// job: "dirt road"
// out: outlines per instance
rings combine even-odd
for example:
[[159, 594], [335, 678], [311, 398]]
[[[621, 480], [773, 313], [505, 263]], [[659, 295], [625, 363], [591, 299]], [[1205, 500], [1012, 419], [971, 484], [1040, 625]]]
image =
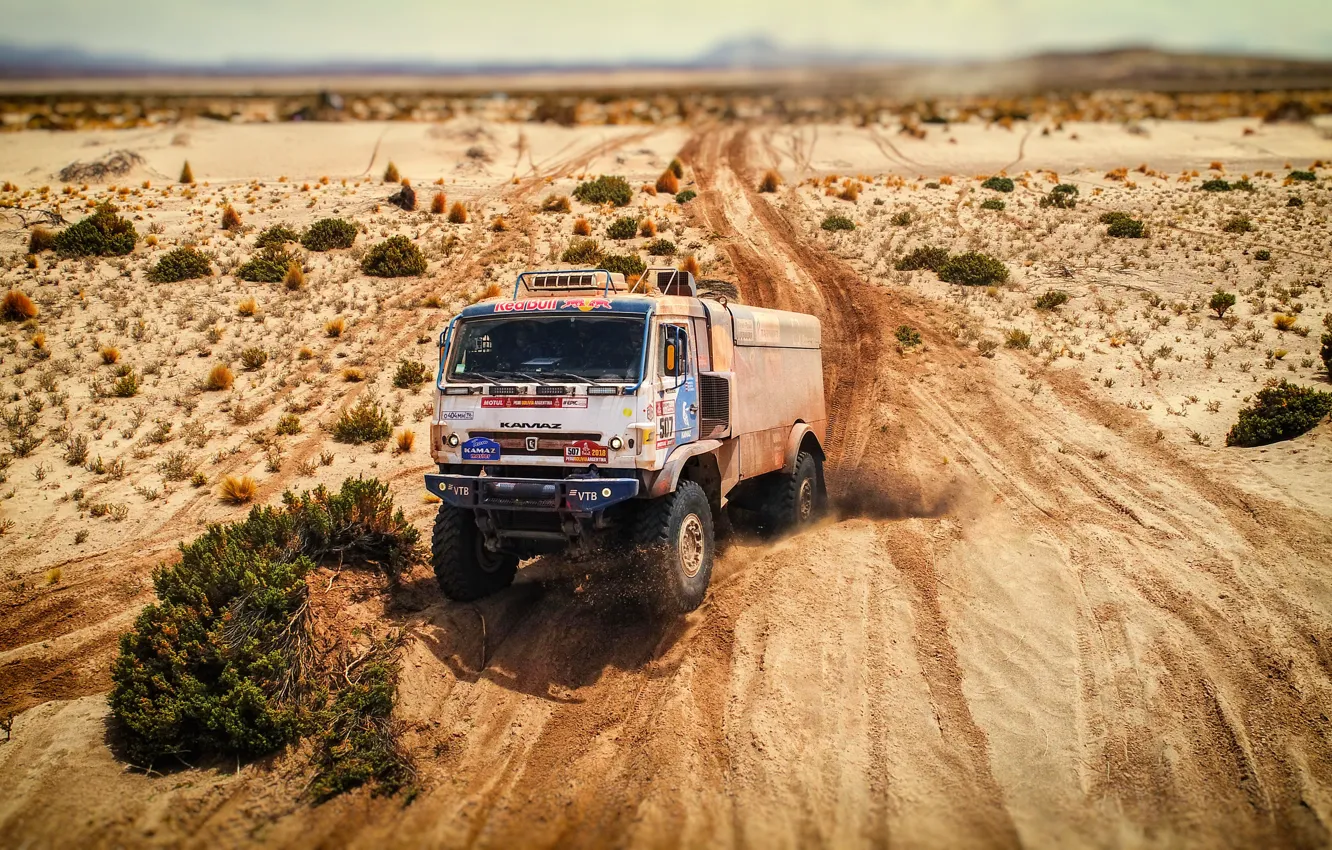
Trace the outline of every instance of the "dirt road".
[[[608, 586], [569, 567], [539, 566], [508, 592], [474, 606], [444, 604], [417, 574], [422, 610], [360, 608], [409, 631], [400, 710], [427, 789], [412, 805], [354, 795], [314, 809], [292, 803], [300, 783], [284, 762], [150, 776], [123, 773], [103, 744], [105, 709], [68, 634], [31, 658], [35, 675], [59, 669], [72, 680], [44, 694], [65, 697], [21, 716], [12, 742], [0, 747], [0, 829], [37, 845], [147, 843], [205, 846], [244, 840], [270, 846], [1085, 846], [1326, 846], [1332, 838], [1332, 595], [1326, 573], [1332, 546], [1328, 520], [1277, 496], [1259, 497], [1159, 440], [1146, 421], [1096, 398], [1075, 375], [1047, 370], [1040, 393], [1006, 382], [981, 359], [951, 347], [944, 318], [903, 292], [869, 284], [802, 228], [795, 192], [756, 193], [762, 147], [748, 130], [727, 126], [698, 132], [681, 154], [701, 186], [699, 217], [720, 240], [747, 301], [814, 312], [824, 319], [837, 517], [805, 535], [770, 545], [736, 541], [722, 554], [706, 605], [681, 623], [651, 624]], [[891, 336], [900, 323], [921, 329], [928, 352], [903, 358]], [[5, 612], [7, 630], [26, 614]], [[123, 611], [135, 594], [107, 603]]]

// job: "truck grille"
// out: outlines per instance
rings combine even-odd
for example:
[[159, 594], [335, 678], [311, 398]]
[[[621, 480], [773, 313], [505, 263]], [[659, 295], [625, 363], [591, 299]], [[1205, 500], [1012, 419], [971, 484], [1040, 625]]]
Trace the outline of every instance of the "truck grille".
[[700, 404], [700, 437], [704, 439], [723, 434], [729, 429], [729, 403], [730, 397], [729, 380], [716, 375], [699, 374]]
[[[568, 444], [579, 441], [601, 442], [602, 434], [590, 432], [556, 432], [468, 431], [470, 437], [484, 437], [499, 442], [504, 456], [520, 455], [527, 457], [563, 457], [565, 448]], [[528, 438], [536, 438], [536, 451], [530, 451], [527, 447]]]

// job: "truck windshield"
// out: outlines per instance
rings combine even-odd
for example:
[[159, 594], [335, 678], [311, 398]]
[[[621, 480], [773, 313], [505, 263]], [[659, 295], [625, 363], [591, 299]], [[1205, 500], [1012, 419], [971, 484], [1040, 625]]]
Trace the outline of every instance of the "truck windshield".
[[566, 315], [526, 316], [469, 319], [459, 323], [449, 377], [464, 381], [508, 380], [544, 382], [548, 379], [585, 382], [637, 382], [640, 377], [645, 319], [640, 317]]

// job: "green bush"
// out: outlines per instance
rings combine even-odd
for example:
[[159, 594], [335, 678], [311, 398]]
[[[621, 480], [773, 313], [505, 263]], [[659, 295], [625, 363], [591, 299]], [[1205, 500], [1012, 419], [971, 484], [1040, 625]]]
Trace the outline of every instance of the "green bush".
[[624, 255], [607, 255], [601, 258], [600, 266], [610, 272], [623, 274], [626, 278], [636, 275], [642, 275], [646, 269], [646, 265], [641, 258], [633, 254]]
[[[890, 223], [895, 226], [909, 226], [915, 218], [910, 211], [901, 211], [894, 214], [890, 217]], [[1000, 202], [1000, 208], [1002, 208], [1002, 202]], [[878, 201], [883, 199], [876, 199]]]
[[389, 238], [371, 248], [361, 264], [362, 271], [367, 275], [386, 278], [418, 276], [426, 272], [426, 260], [420, 249], [405, 236], [398, 235]]
[[132, 368], [128, 368], [112, 383], [109, 393], [112, 397], [127, 398], [136, 396], [140, 389], [140, 382], [139, 378]]
[[1297, 208], [1302, 207], [1304, 203], [1303, 199], [1298, 196], [1289, 196], [1286, 207]]
[[251, 282], [277, 283], [284, 281], [289, 265], [293, 262], [301, 262], [298, 254], [281, 246], [270, 246], [260, 250], [260, 252], [238, 268], [236, 274], [240, 279]]
[[674, 196], [675, 203], [683, 205], [697, 197], [697, 192], [687, 189], [679, 192]]
[[183, 246], [172, 250], [163, 255], [148, 273], [148, 279], [154, 282], [165, 283], [196, 279], [211, 276], [211, 267], [208, 257], [191, 246]]
[[97, 207], [94, 213], [55, 235], [54, 247], [61, 256], [68, 257], [97, 256], [122, 256], [131, 253], [138, 237], [134, 227], [128, 220], [118, 215], [118, 208], [110, 203], [103, 203]]
[[431, 372], [425, 364], [420, 362], [401, 358], [393, 378], [393, 387], [400, 389], [413, 389], [424, 384], [430, 380]]
[[1079, 193], [1078, 187], [1071, 184], [1058, 184], [1045, 196], [1039, 202], [1040, 207], [1045, 208], [1053, 207], [1063, 209], [1072, 209], [1076, 207], [1076, 197]]
[[1232, 184], [1232, 189], [1250, 192], [1256, 192], [1256, 187], [1249, 179], [1242, 179]]
[[670, 240], [663, 238], [658, 238], [646, 244], [645, 249], [649, 256], [673, 256], [677, 249], [675, 243]]
[[826, 217], [821, 224], [821, 228], [826, 231], [850, 231], [855, 229], [855, 224], [851, 219], [845, 216], [836, 214], [833, 214]]
[[608, 228], [606, 232], [608, 237], [615, 240], [624, 240], [633, 238], [637, 233], [639, 221], [636, 217], [627, 216], [617, 218]]
[[358, 444], [388, 440], [392, 433], [392, 423], [384, 408], [376, 401], [368, 397], [362, 397], [355, 406], [343, 412], [332, 428], [332, 433], [335, 441], [351, 444]]
[[1133, 218], [1127, 213], [1116, 211], [1103, 213], [1098, 219], [1100, 223], [1108, 225], [1107, 235], [1116, 238], [1144, 238], [1147, 233], [1144, 222]]
[[627, 205], [632, 199], [633, 191], [627, 180], [619, 176], [609, 176], [603, 175], [594, 180], [579, 184], [574, 190], [573, 195], [577, 200], [591, 204], [610, 204], [618, 207]]
[[1257, 393], [1254, 402], [1239, 413], [1238, 421], [1226, 435], [1226, 446], [1252, 447], [1294, 438], [1313, 428], [1332, 411], [1332, 393], [1318, 391], [1282, 380], [1270, 382]]
[[1288, 179], [1299, 182], [1313, 182], [1317, 179], [1316, 174], [1312, 171], [1293, 170], [1288, 174]]
[[1069, 296], [1067, 292], [1060, 290], [1052, 290], [1039, 295], [1035, 302], [1035, 308], [1043, 310], [1052, 310], [1064, 304], [1069, 300]]
[[596, 266], [600, 264], [603, 254], [599, 244], [593, 239], [574, 239], [569, 246], [561, 255], [561, 262], [582, 266]]
[[1320, 356], [1326, 371], [1331, 379], [1332, 377], [1332, 330], [1322, 334], [1320, 342], [1321, 342]]
[[1216, 290], [1212, 295], [1209, 301], [1209, 308], [1216, 312], [1219, 318], [1224, 318], [1226, 312], [1236, 304], [1236, 296], [1232, 293], [1220, 290]]
[[270, 247], [280, 247], [289, 242], [301, 242], [300, 235], [290, 227], [284, 224], [277, 224], [269, 227], [262, 231], [256, 239], [254, 248], [259, 249]]
[[980, 204], [981, 209], [992, 210], [1004, 210], [1006, 207], [1006, 203], [1002, 199], [994, 198], [988, 198]]
[[1005, 282], [1009, 276], [1008, 268], [998, 259], [980, 252], [968, 252], [963, 254], [951, 256], [941, 265], [937, 273], [940, 280], [950, 283], [971, 286], [984, 286]]
[[900, 345], [904, 348], [910, 348], [920, 344], [922, 340], [918, 331], [911, 327], [906, 325], [901, 325], [896, 329], [895, 336]]
[[895, 263], [895, 269], [901, 271], [912, 271], [928, 269], [937, 273], [950, 256], [947, 250], [939, 247], [925, 246], [913, 250]]
[[1029, 348], [1030, 344], [1030, 334], [1023, 330], [1014, 328], [1006, 331], [1004, 343], [1005, 347], [1018, 350], [1025, 350]]
[[1226, 180], [1219, 178], [1215, 178], [1203, 182], [1200, 187], [1203, 191], [1214, 192], [1228, 192], [1232, 190], [1231, 184]]
[[1014, 191], [1015, 186], [1014, 182], [1011, 178], [999, 176], [992, 176], [981, 183], [981, 188], [996, 191], [1003, 193], [1010, 193]]
[[1265, 249], [1260, 249], [1255, 252], [1254, 256], [1257, 261], [1269, 261], [1271, 258], [1271, 254], [1269, 250]]
[[119, 655], [112, 667], [111, 712], [124, 734], [126, 753], [133, 762], [147, 767], [165, 757], [189, 754], [255, 756], [272, 752], [314, 726], [317, 706], [305, 575], [323, 558], [376, 561], [393, 577], [419, 554], [419, 534], [393, 504], [386, 485], [375, 479], [347, 479], [336, 494], [321, 488], [299, 495], [284, 493], [282, 507], [255, 507], [243, 522], [212, 525], [190, 544], [181, 544], [181, 560], [158, 567], [152, 576], [157, 599], [140, 613], [132, 631], [121, 637]]
[[266, 362], [268, 358], [268, 353], [262, 348], [255, 346], [244, 348], [239, 355], [243, 366], [248, 371], [255, 371], [262, 367]]
[[1222, 227], [1223, 232], [1236, 234], [1250, 232], [1256, 230], [1249, 217], [1244, 215], [1238, 215], [1229, 219]]
[[353, 246], [358, 229], [353, 223], [337, 218], [325, 218], [314, 223], [305, 231], [300, 240], [303, 246], [309, 250], [320, 252], [336, 249], [345, 249]]

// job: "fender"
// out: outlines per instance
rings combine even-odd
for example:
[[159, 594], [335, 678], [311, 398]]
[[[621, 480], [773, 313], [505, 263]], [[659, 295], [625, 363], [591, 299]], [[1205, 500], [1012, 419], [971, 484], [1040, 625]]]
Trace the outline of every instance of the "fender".
[[654, 480], [648, 495], [653, 498], [663, 496], [675, 490], [683, 467], [690, 457], [716, 451], [722, 446], [721, 440], [709, 439], [679, 446], [669, 455], [664, 465]]
[[794, 473], [796, 461], [803, 441], [808, 434], [813, 434], [818, 450], [818, 456], [820, 460], [825, 460], [825, 453], [818, 433], [812, 425], [802, 422], [797, 422], [793, 427], [787, 442], [785, 453], [785, 460], [782, 472], [789, 475]]

